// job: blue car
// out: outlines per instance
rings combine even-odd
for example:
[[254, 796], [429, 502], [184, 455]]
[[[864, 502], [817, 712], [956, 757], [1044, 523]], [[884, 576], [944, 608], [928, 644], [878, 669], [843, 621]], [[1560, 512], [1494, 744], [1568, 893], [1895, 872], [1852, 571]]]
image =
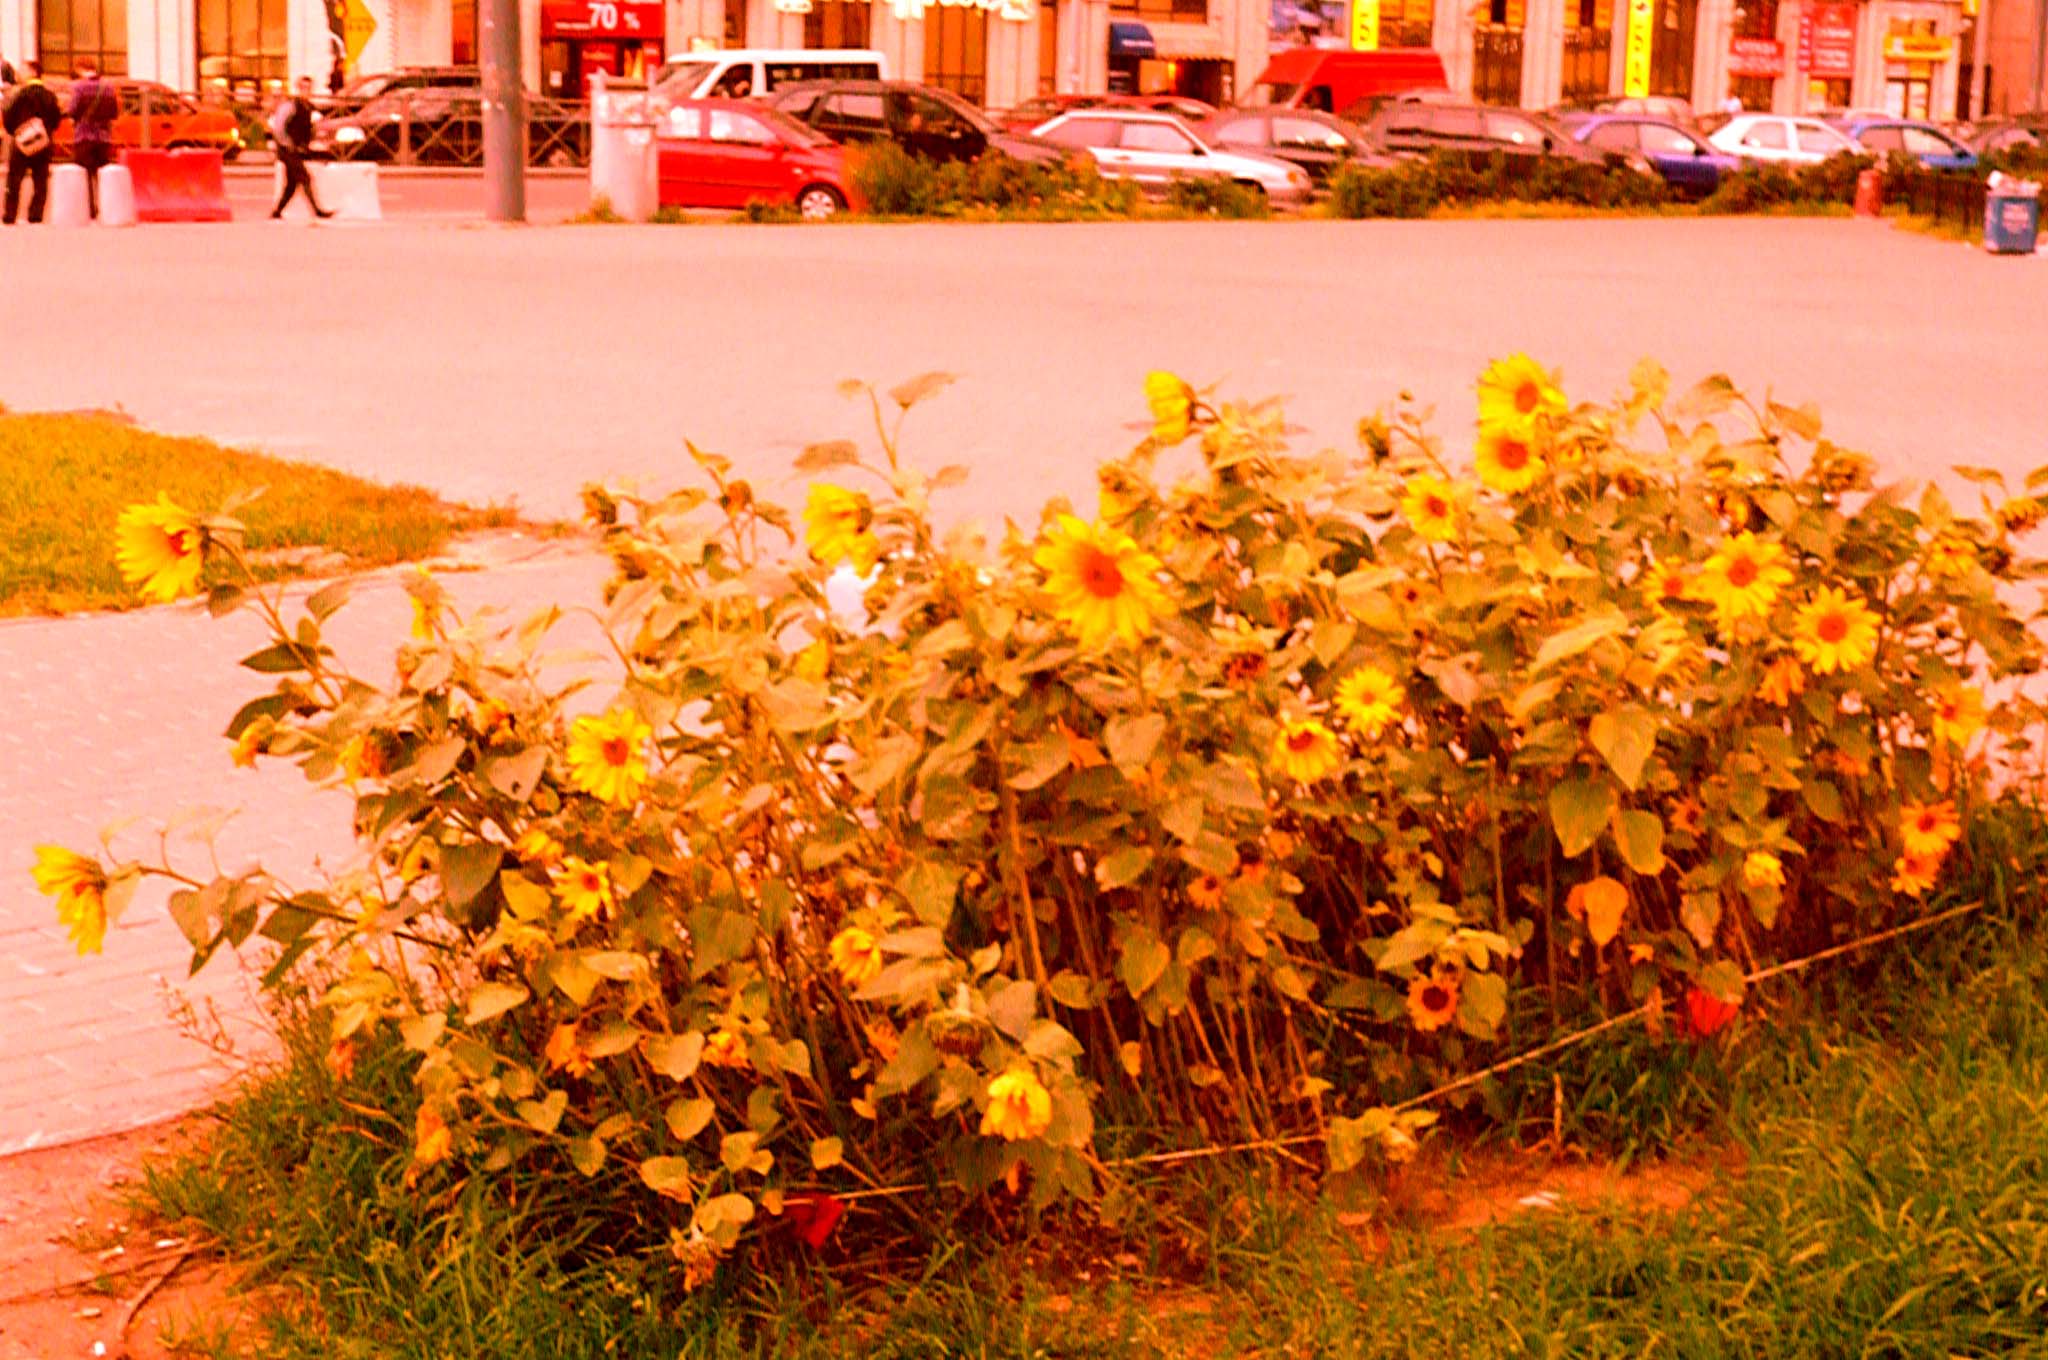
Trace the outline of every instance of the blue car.
[[1572, 117], [1566, 125], [1576, 139], [1594, 148], [1628, 157], [1642, 156], [1677, 195], [1701, 198], [1713, 192], [1723, 177], [1741, 167], [1741, 159], [1716, 149], [1695, 133], [1665, 119], [1639, 114], [1612, 114], [1595, 113]]
[[1978, 157], [1966, 146], [1927, 123], [1894, 119], [1850, 121], [1843, 129], [1849, 137], [1881, 159], [1899, 151], [1913, 155], [1927, 168], [1937, 170], [1968, 170], [1977, 167]]

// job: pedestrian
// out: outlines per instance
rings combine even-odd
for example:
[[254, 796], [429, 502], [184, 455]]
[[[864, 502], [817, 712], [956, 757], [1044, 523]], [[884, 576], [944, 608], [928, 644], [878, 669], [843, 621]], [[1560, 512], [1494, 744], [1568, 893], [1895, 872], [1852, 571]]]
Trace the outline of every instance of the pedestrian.
[[99, 170], [114, 160], [112, 127], [118, 112], [118, 97], [112, 87], [100, 79], [95, 60], [82, 57], [76, 64], [68, 116], [74, 124], [73, 160], [86, 171], [90, 216], [97, 218], [97, 184]]
[[312, 79], [302, 75], [296, 82], [294, 96], [279, 103], [269, 123], [277, 157], [285, 172], [285, 185], [270, 218], [279, 219], [294, 194], [302, 190], [316, 218], [326, 219], [333, 214], [318, 204], [306, 165], [306, 158], [311, 146], [314, 116]]
[[7, 164], [4, 199], [4, 225], [12, 225], [16, 220], [21, 184], [25, 177], [30, 183], [28, 222], [35, 225], [43, 220], [48, 190], [53, 145], [52, 132], [62, 120], [63, 110], [55, 95], [42, 83], [40, 63], [25, 60], [28, 80], [14, 89], [6, 101], [0, 121], [11, 144]]

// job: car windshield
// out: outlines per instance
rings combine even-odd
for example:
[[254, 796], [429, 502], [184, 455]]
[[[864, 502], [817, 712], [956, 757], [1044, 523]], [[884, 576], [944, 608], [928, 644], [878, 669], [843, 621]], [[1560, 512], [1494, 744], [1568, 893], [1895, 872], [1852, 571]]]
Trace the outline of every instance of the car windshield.
[[987, 134], [999, 131], [981, 110], [949, 91], [929, 87], [920, 92], [943, 104], [978, 131]]
[[658, 74], [657, 88], [667, 88], [685, 94], [694, 92], [715, 64], [709, 61], [680, 61], [665, 65]]
[[753, 110], [754, 115], [770, 127], [787, 143], [801, 147], [829, 144], [831, 140], [779, 108], [763, 106]]

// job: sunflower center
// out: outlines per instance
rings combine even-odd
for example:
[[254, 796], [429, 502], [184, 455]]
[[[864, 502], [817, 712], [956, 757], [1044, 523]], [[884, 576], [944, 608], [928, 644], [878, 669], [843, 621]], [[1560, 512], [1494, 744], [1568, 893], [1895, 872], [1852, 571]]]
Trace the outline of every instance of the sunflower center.
[[1099, 548], [1088, 547], [1079, 560], [1077, 573], [1085, 589], [1091, 594], [1102, 599], [1114, 599], [1123, 592], [1126, 582], [1115, 557]]
[[1290, 751], [1299, 754], [1308, 752], [1316, 746], [1316, 734], [1309, 730], [1301, 730], [1290, 733], [1287, 738], [1287, 745]]
[[193, 550], [191, 531], [183, 529], [167, 531], [165, 535], [167, 547], [174, 556], [182, 558]]
[[1758, 564], [1752, 559], [1747, 557], [1738, 557], [1728, 566], [1727, 579], [1730, 585], [1737, 588], [1745, 588], [1755, 582], [1759, 574]]
[[1661, 588], [1663, 595], [1668, 598], [1677, 598], [1683, 594], [1685, 584], [1683, 576], [1675, 572], [1664, 577]]
[[1425, 986], [1421, 994], [1421, 999], [1424, 1009], [1430, 1012], [1436, 1012], [1448, 1009], [1451, 1001], [1449, 990], [1440, 984], [1433, 983]]
[[630, 746], [624, 737], [614, 736], [604, 741], [600, 750], [605, 763], [615, 767], [622, 767], [627, 764], [631, 754]]
[[1432, 495], [1426, 498], [1424, 504], [1427, 517], [1435, 519], [1448, 518], [1450, 506], [1443, 498]]
[[1525, 380], [1516, 390], [1514, 400], [1515, 407], [1519, 413], [1526, 415], [1535, 411], [1541, 402], [1541, 389], [1534, 380]]
[[1816, 626], [1816, 634], [1824, 642], [1831, 644], [1838, 644], [1846, 638], [1850, 627], [1846, 618], [1842, 613], [1831, 613], [1821, 617]]
[[1497, 455], [1498, 463], [1504, 469], [1517, 472], [1527, 466], [1530, 456], [1528, 447], [1524, 444], [1516, 441], [1503, 441], [1499, 446]]

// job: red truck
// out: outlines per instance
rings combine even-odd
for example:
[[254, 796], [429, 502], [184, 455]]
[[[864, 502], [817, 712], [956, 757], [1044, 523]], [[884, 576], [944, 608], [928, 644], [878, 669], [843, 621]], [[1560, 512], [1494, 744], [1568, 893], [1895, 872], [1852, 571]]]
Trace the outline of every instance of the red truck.
[[1365, 117], [1381, 103], [1394, 96], [1449, 89], [1441, 56], [1433, 48], [1394, 48], [1368, 52], [1304, 47], [1276, 52], [1254, 86], [1260, 93], [1249, 102], [1310, 109], [1357, 118]]

